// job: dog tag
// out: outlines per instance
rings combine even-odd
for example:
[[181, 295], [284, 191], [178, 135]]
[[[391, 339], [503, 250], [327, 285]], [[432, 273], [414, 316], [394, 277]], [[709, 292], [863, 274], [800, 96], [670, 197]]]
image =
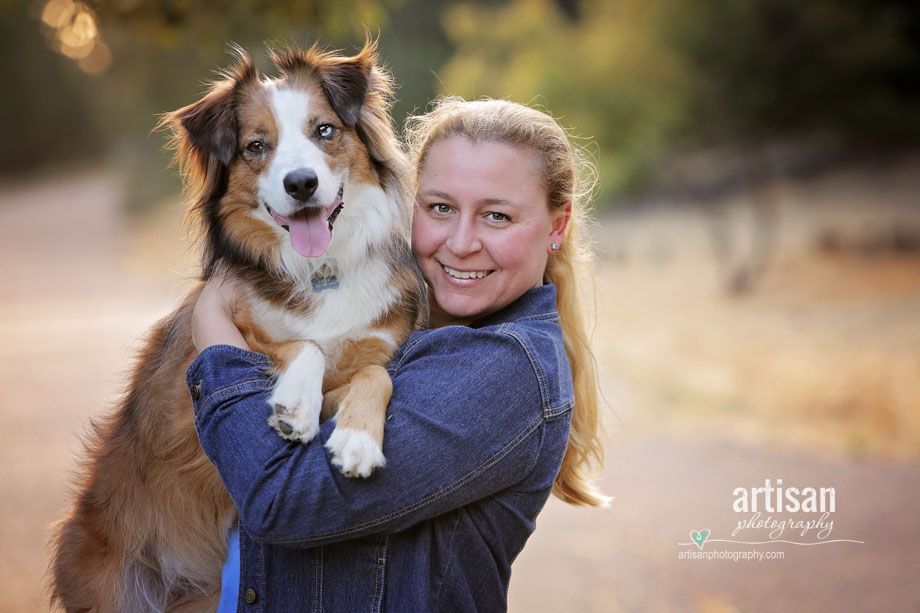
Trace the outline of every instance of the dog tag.
[[335, 289], [339, 287], [339, 283], [336, 276], [334, 274], [330, 276], [319, 278], [315, 277], [311, 278], [311, 282], [314, 292], [318, 292], [329, 289]]

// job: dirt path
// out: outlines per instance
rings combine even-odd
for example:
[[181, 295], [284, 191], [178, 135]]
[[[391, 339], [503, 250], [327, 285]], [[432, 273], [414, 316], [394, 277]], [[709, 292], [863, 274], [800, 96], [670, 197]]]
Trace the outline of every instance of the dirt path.
[[0, 584], [6, 593], [1, 610], [29, 612], [48, 610], [48, 600], [41, 590], [50, 525], [63, 509], [80, 435], [92, 415], [98, 415], [114, 402], [122, 390], [132, 351], [146, 330], [157, 318], [168, 312], [177, 294], [173, 283], [148, 283], [124, 266], [130, 247], [125, 225], [118, 215], [118, 187], [109, 177], [97, 176], [58, 180], [51, 184], [3, 190], [0, 194], [0, 374], [0, 543]]
[[[919, 573], [920, 527], [914, 507], [920, 499], [920, 465], [844, 461], [754, 449], [699, 436], [669, 439], [661, 435], [632, 433], [627, 419], [609, 457], [604, 488], [617, 498], [608, 511], [574, 509], [552, 501], [538, 522], [539, 529], [517, 562], [509, 598], [512, 611], [706, 611], [869, 610], [906, 611], [920, 609], [920, 590], [913, 586]], [[36, 186], [0, 189], [0, 488], [0, 584], [4, 589], [3, 611], [46, 611], [42, 580], [50, 524], [63, 508], [79, 436], [90, 416], [104, 411], [120, 394], [133, 347], [153, 321], [168, 312], [181, 293], [183, 275], [173, 268], [182, 246], [178, 239], [163, 241], [162, 266], [137, 263], [139, 233], [118, 216], [119, 186], [106, 176], [92, 176]], [[833, 537], [865, 541], [805, 547], [770, 545], [759, 550], [783, 550], [782, 561], [678, 560], [692, 530], [710, 529], [712, 539], [728, 537], [739, 516], [731, 508], [734, 487], [761, 487], [765, 479], [782, 478], [787, 485], [836, 488]], [[728, 549], [724, 544], [710, 542], [703, 550]], [[628, 395], [620, 382], [615, 404]]]
[[[920, 591], [915, 580], [920, 574], [920, 528], [915, 507], [920, 499], [920, 465], [841, 461], [754, 449], [716, 440], [670, 440], [663, 438], [630, 437], [620, 440], [611, 451], [604, 488], [617, 498], [607, 510], [573, 509], [552, 500], [538, 521], [538, 529], [514, 567], [510, 602], [512, 611], [920, 611]], [[690, 541], [690, 531], [710, 529], [711, 539], [768, 540], [767, 530], [750, 530], [731, 537], [738, 520], [751, 515], [732, 511], [733, 489], [763, 487], [766, 478], [792, 486], [835, 487], [836, 497], [833, 531], [826, 540], [847, 539], [865, 542], [798, 546], [783, 543], [753, 546], [704, 541], [704, 551], [782, 551], [783, 560], [678, 559], [679, 552], [699, 551], [696, 546], [677, 546]], [[791, 530], [782, 535], [783, 540], [816, 542], [814, 531], [803, 537]], [[764, 517], [817, 518], [820, 514], [762, 513]]]

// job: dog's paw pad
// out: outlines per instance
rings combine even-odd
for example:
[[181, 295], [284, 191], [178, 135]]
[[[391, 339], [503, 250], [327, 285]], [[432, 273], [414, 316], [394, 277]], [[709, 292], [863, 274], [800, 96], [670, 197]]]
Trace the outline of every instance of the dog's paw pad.
[[291, 441], [304, 443], [308, 442], [314, 438], [318, 431], [318, 424], [312, 424], [305, 420], [300, 420], [294, 415], [288, 413], [276, 405], [275, 414], [268, 418], [269, 425], [277, 431], [281, 437]]
[[320, 411], [322, 404], [321, 378], [319, 384], [298, 374], [287, 371], [278, 380], [268, 401], [273, 413], [268, 422], [285, 439], [304, 443], [313, 439], [318, 432]]
[[288, 413], [284, 406], [276, 404], [274, 406], [274, 415], [271, 419], [272, 424], [280, 434], [287, 436], [293, 434], [293, 427], [287, 420]]
[[376, 468], [385, 465], [385, 458], [379, 445], [365, 431], [337, 427], [326, 443], [327, 449], [331, 452], [333, 465], [337, 466], [344, 475], [351, 477], [369, 477]]

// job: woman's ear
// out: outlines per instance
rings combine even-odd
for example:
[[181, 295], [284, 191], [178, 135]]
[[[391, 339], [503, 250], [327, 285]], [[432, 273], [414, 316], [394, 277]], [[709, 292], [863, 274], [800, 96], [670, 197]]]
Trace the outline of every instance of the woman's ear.
[[565, 232], [572, 212], [572, 205], [570, 201], [563, 206], [551, 212], [552, 220], [551, 231], [549, 237], [549, 244], [547, 248], [548, 252], [552, 253], [558, 250], [563, 241]]

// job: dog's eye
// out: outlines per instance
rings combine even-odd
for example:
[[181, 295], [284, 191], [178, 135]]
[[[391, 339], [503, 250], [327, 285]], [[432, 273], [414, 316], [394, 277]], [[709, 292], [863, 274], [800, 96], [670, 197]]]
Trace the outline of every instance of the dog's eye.
[[247, 143], [246, 150], [247, 151], [254, 154], [260, 154], [264, 152], [265, 146], [263, 142], [258, 140]]
[[316, 129], [316, 133], [318, 137], [328, 140], [332, 137], [335, 131], [335, 127], [328, 123], [324, 123], [319, 125]]

